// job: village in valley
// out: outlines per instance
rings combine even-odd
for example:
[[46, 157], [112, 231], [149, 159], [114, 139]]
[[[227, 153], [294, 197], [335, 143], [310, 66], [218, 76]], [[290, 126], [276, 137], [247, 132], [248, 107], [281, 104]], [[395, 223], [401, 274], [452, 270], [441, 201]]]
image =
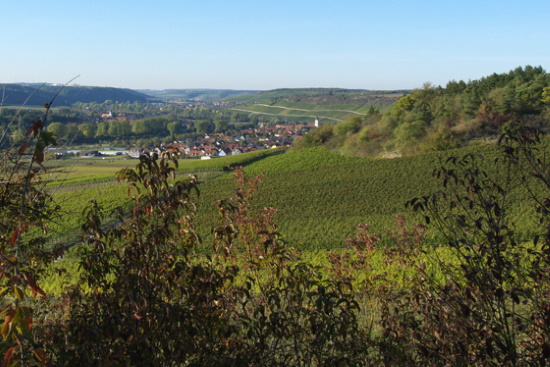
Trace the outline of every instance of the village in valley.
[[[273, 126], [267, 127], [262, 124], [257, 128], [252, 128], [241, 130], [240, 134], [236, 136], [230, 136], [220, 133], [207, 134], [202, 137], [185, 139], [184, 141], [174, 141], [174, 142], [155, 149], [163, 148], [169, 152], [177, 154], [181, 157], [208, 159], [250, 152], [260, 150], [277, 148], [290, 146], [294, 140], [300, 138], [312, 128], [318, 127], [319, 123], [317, 118], [314, 123], [285, 125], [280, 124]], [[131, 148], [128, 153], [129, 156], [135, 158], [150, 151], [146, 149]]]
[[[93, 157], [126, 155], [131, 158], [138, 158], [142, 155], [152, 154], [163, 150], [177, 155], [181, 158], [210, 159], [268, 149], [291, 146], [294, 141], [302, 137], [314, 128], [319, 127], [319, 117], [312, 122], [268, 125], [260, 122], [256, 127], [247, 126], [239, 130], [237, 134], [221, 133], [209, 133], [161, 143], [157, 146], [141, 147], [125, 147], [99, 146], [95, 148], [81, 149], [72, 149], [50, 148], [50, 152], [60, 158], [68, 156]], [[101, 121], [118, 120], [131, 120], [132, 116], [128, 114], [115, 114], [109, 112], [101, 115]], [[237, 127], [239, 123], [230, 123]]]

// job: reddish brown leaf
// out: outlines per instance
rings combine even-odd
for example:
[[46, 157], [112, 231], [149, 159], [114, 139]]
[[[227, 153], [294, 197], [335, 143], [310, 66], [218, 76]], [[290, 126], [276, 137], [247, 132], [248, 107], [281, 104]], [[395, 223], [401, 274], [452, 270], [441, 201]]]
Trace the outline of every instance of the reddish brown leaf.
[[12, 358], [13, 353], [16, 347], [17, 346], [14, 346], [7, 350], [4, 356], [4, 360], [3, 364], [4, 366], [8, 366], [11, 364]]
[[18, 154], [21, 155], [23, 154], [26, 149], [27, 148], [32, 144], [29, 142], [27, 142], [21, 146], [18, 150]]
[[31, 126], [27, 131], [26, 134], [26, 136], [28, 136], [32, 133], [35, 138], [37, 136], [39, 131], [43, 126], [43, 124], [41, 120], [40, 119], [36, 121], [32, 121]]
[[19, 237], [20, 231], [20, 227], [17, 227], [14, 231], [12, 235], [10, 243], [13, 245], [17, 244]]
[[39, 349], [35, 349], [33, 352], [34, 355], [37, 360], [43, 365], [47, 367], [52, 366], [51, 362], [44, 351]]
[[44, 160], [44, 155], [42, 151], [40, 150], [36, 150], [35, 153], [33, 160], [35, 162], [38, 164], [42, 164]]
[[23, 274], [32, 292], [32, 296], [35, 297], [37, 293], [46, 298], [46, 295], [44, 291], [39, 287], [34, 279], [29, 273], [25, 272], [23, 272]]

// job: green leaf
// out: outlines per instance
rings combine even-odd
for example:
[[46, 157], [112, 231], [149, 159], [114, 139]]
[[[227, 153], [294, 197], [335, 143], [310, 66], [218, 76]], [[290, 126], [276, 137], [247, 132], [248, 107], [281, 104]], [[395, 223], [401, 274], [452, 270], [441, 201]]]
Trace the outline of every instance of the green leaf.
[[21, 288], [17, 287], [14, 287], [14, 293], [17, 299], [21, 301], [25, 298], [25, 296], [24, 292]]

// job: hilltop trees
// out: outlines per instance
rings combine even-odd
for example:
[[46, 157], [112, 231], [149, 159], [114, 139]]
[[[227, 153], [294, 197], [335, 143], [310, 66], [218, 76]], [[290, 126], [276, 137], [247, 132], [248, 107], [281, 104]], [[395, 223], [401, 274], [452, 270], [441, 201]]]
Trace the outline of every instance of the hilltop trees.
[[66, 133], [66, 125], [63, 124], [59, 122], [53, 122], [49, 124], [48, 129], [47, 127], [48, 131], [49, 132], [53, 134], [57, 137], [65, 137]]
[[167, 124], [167, 130], [169, 131], [170, 137], [175, 138], [175, 136], [179, 133], [180, 129], [180, 123], [175, 121]]
[[[450, 81], [445, 88], [437, 87], [428, 83], [397, 100], [389, 111], [373, 119], [374, 114], [368, 114], [360, 124], [360, 129], [350, 134], [349, 126], [357, 126], [357, 117], [336, 125], [333, 130], [347, 133], [347, 139], [331, 140], [334, 144], [349, 154], [379, 154], [383, 151], [396, 151], [402, 153], [412, 153], [422, 151], [450, 149], [480, 137], [496, 137], [506, 124], [519, 121], [539, 127], [544, 127], [550, 117], [549, 93], [550, 77], [542, 67], [517, 67], [508, 73], [496, 74], [475, 81]], [[343, 135], [336, 132], [336, 136]]]
[[311, 131], [301, 139], [297, 141], [297, 147], [304, 148], [308, 148], [322, 145], [327, 143], [334, 135], [333, 126], [329, 124], [325, 124], [316, 129]]

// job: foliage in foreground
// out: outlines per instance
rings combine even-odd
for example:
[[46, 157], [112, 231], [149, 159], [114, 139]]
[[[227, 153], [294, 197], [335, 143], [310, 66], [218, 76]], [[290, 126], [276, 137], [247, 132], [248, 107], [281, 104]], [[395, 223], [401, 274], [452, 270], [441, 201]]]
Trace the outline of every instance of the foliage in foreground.
[[[246, 178], [241, 170], [235, 170], [237, 185], [233, 198], [219, 201], [220, 222], [213, 230], [212, 252], [208, 256], [195, 254], [194, 249], [202, 243], [194, 225], [195, 199], [200, 193], [194, 178], [174, 180], [176, 160], [167, 155], [150, 158], [142, 157], [136, 169], [120, 171], [119, 179], [127, 181], [132, 205], [128, 214], [118, 210], [118, 225], [106, 227], [103, 221], [109, 214], [93, 201], [84, 213], [83, 238], [80, 254], [81, 281], [58, 298], [47, 298], [37, 283], [40, 272], [53, 257], [33, 250], [34, 240], [28, 242], [28, 252], [18, 239], [26, 226], [43, 223], [49, 219], [48, 203], [38, 199], [27, 204], [43, 206], [21, 211], [11, 227], [2, 233], [4, 266], [1, 334], [4, 365], [50, 365], [239, 366], [246, 365], [287, 366], [368, 365], [545, 366], [550, 356], [550, 250], [549, 198], [534, 195], [545, 230], [530, 243], [519, 242], [509, 221], [512, 186], [515, 181], [530, 186], [534, 179], [550, 190], [549, 168], [534, 147], [539, 136], [526, 129], [505, 136], [502, 143], [504, 154], [493, 164], [501, 168], [490, 174], [478, 163], [484, 158], [472, 155], [446, 161], [435, 174], [442, 187], [438, 193], [410, 200], [408, 206], [424, 215], [427, 223], [410, 228], [399, 218], [398, 230], [388, 233], [393, 243], [383, 249], [386, 267], [403, 268], [402, 272], [375, 273], [372, 269], [374, 253], [379, 253], [380, 237], [370, 232], [368, 225], [359, 225], [357, 235], [348, 240], [349, 252], [329, 255], [330, 265], [324, 270], [304, 260], [280, 238], [272, 207], [254, 211], [250, 205], [261, 178]], [[452, 261], [421, 253], [426, 226], [436, 227], [447, 240], [444, 245], [451, 254]], [[19, 185], [7, 175], [1, 189], [23, 193], [23, 204], [31, 180]], [[32, 219], [37, 212], [43, 215], [43, 220]], [[40, 293], [43, 299], [31, 298]]]
[[58, 208], [52, 201], [52, 197], [41, 188], [40, 172], [43, 161], [45, 147], [55, 142], [52, 135], [47, 133], [44, 129], [51, 103], [45, 105], [46, 109], [42, 117], [31, 123], [26, 132], [23, 141], [16, 146], [6, 147], [5, 135], [0, 137], [0, 180], [0, 206], [1, 210], [0, 223], [0, 316], [3, 320], [0, 329], [0, 353], [3, 357], [2, 366], [18, 365], [19, 362], [28, 365], [48, 365], [47, 355], [36, 341], [32, 327], [34, 323], [34, 312], [29, 300], [37, 296], [46, 297], [45, 292], [37, 285], [37, 279], [46, 266], [64, 253], [63, 246], [47, 246], [44, 235], [51, 221], [57, 217]]
[[[101, 228], [102, 211], [94, 204], [86, 213], [86, 246], [82, 253], [82, 280], [90, 290], [85, 291], [80, 287], [73, 289], [63, 303], [47, 305], [61, 318], [53, 318], [39, 327], [47, 350], [52, 352], [58, 365], [97, 364], [109, 360], [120, 360], [133, 365], [250, 365], [254, 364], [299, 365], [323, 364], [326, 359], [343, 358], [343, 351], [352, 341], [356, 304], [345, 287], [338, 292], [322, 284], [317, 272], [306, 264], [286, 266], [293, 254], [278, 241], [270, 209], [263, 213], [248, 213], [247, 204], [252, 191], [244, 185], [254, 186], [256, 182], [245, 179], [239, 170], [238, 176], [243, 185], [234, 200], [219, 202], [224, 221], [215, 231], [214, 255], [199, 262], [191, 250], [200, 240], [193, 231], [191, 193], [197, 190], [195, 181], [179, 181], [172, 185], [167, 184], [169, 177], [174, 171], [163, 158], [158, 162], [143, 157], [137, 169], [121, 172], [121, 177], [135, 184], [133, 195], [134, 205], [129, 218], [120, 218], [122, 224], [115, 229], [106, 231]], [[240, 270], [236, 265], [237, 256], [246, 265], [248, 277], [238, 283], [234, 280]]]

